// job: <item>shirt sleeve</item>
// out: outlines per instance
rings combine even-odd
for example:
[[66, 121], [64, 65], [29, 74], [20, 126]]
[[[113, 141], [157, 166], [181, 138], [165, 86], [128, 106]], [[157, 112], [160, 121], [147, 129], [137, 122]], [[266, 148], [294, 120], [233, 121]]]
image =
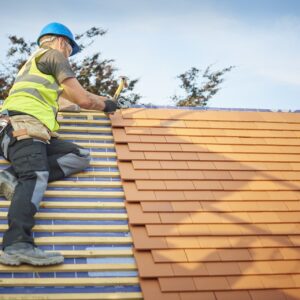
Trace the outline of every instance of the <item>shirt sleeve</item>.
[[53, 75], [56, 79], [59, 84], [61, 84], [64, 80], [68, 78], [72, 78], [76, 77], [76, 76], [70, 65], [69, 61], [65, 58], [63, 54], [57, 50], [53, 49], [51, 49], [41, 56], [37, 62], [37, 68], [43, 73], [49, 75]]

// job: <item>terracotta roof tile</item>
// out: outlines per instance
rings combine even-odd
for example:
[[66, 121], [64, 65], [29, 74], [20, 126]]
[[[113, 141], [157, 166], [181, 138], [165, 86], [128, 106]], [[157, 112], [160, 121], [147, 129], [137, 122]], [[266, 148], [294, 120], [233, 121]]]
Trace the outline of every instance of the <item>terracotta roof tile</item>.
[[177, 170], [179, 171], [175, 171], [177, 175], [177, 179], [182, 180], [202, 179], [204, 179], [205, 178], [203, 172], [198, 170], [190, 170], [186, 171], [182, 170]]
[[141, 152], [137, 152], [130, 151], [129, 147], [127, 145], [119, 144], [120, 145], [116, 145], [116, 149], [117, 155], [119, 160], [124, 160], [141, 159], [145, 159], [144, 154]]
[[170, 153], [162, 152], [144, 152], [145, 158], [148, 160], [172, 160], [172, 157]]
[[148, 235], [151, 236], [179, 236], [180, 234], [180, 233], [177, 227], [173, 225], [147, 225], [146, 227]]
[[[219, 300], [254, 300], [252, 299], [258, 300], [255, 298], [251, 298], [251, 297], [248, 291], [223, 291], [225, 292], [218, 291], [220, 292], [215, 292], [216, 299]], [[264, 300], [265, 300], [269, 298], [264, 298]], [[274, 299], [272, 298], [271, 298], [269, 299]]]
[[171, 201], [181, 201], [186, 199], [185, 194], [184, 192], [180, 191], [154, 191], [155, 195], [157, 200], [162, 201], [162, 200]]
[[142, 202], [141, 205], [144, 212], [172, 212], [173, 210], [173, 208], [172, 203], [166, 202]]
[[161, 165], [159, 161], [153, 161], [139, 160], [136, 160], [132, 161], [133, 166], [135, 170], [141, 169], [146, 170], [151, 170], [156, 169], [160, 170], [161, 169]]
[[172, 263], [171, 265], [175, 276], [205, 276], [209, 275], [208, 270], [205, 263], [194, 263], [188, 262], [190, 263], [182, 262], [180, 263]]
[[285, 300], [287, 299], [284, 292], [279, 290], [254, 290], [249, 292], [252, 298], [252, 299], [259, 300], [264, 300], [268, 299], [277, 300]]
[[175, 212], [171, 214], [169, 213], [159, 213], [160, 218], [162, 223], [176, 224], [193, 223], [192, 217], [191, 217], [189, 213], [179, 213]]
[[134, 254], [139, 271], [139, 275], [142, 277], [153, 277], [160, 276], [164, 277], [168, 276], [172, 276], [175, 274], [174, 273], [171, 267], [171, 264], [167, 263], [161, 264], [159, 265], [154, 262], [150, 251], [135, 251]]
[[294, 281], [292, 276], [280, 275], [273, 275], [271, 276], [264, 276], [261, 278], [264, 288], [288, 288], [299, 287]]
[[144, 213], [142, 209], [140, 204], [126, 203], [126, 207], [128, 215], [129, 221], [132, 224], [143, 224], [147, 223], [154, 224], [161, 223], [160, 218], [158, 213]]
[[198, 191], [184, 191], [184, 193], [185, 199], [189, 201], [194, 200], [204, 200], [202, 201], [216, 200], [216, 199], [213, 192], [211, 191], [202, 191], [196, 190]]
[[175, 161], [177, 162], [171, 161], [160, 161], [161, 168], [163, 169], [180, 170], [182, 169], [185, 170], [189, 169], [187, 162], [183, 161]]
[[177, 174], [176, 171], [170, 170], [148, 170], [149, 178], [152, 179], [162, 179], [160, 180], [167, 179], [175, 180], [179, 179]]
[[149, 175], [147, 171], [141, 170], [134, 170], [134, 169], [131, 162], [118, 162], [118, 164], [119, 170], [123, 180], [145, 179], [149, 179]]
[[164, 143], [166, 142], [166, 138], [165, 136], [155, 135], [157, 136], [147, 135], [139, 135], [140, 139], [141, 142], [148, 143]]
[[206, 291], [225, 290], [229, 290], [231, 289], [226, 277], [217, 277], [213, 276], [215, 277], [194, 277], [194, 282], [197, 290], [202, 291]]
[[184, 202], [171, 202], [171, 206], [172, 206], [174, 212], [184, 212], [197, 211], [201, 211], [203, 210], [201, 205], [199, 201], [186, 201]]
[[246, 260], [247, 261], [251, 261], [252, 259], [252, 258], [248, 250], [249, 249], [221, 249], [218, 251], [218, 255], [219, 255], [221, 260], [224, 261], [242, 261]]
[[[263, 281], [264, 276], [247, 276], [243, 275], [245, 276], [227, 276], [226, 278], [229, 285], [231, 289], [245, 289], [249, 290], [250, 289], [258, 289], [263, 288], [265, 287]], [[269, 275], [268, 278], [270, 277]]]
[[190, 181], [184, 180], [180, 181], [180, 185], [178, 185], [178, 181], [174, 181], [166, 180], [164, 182], [167, 188], [167, 190], [195, 190], [195, 187], [192, 181]]
[[131, 152], [136, 151], [155, 151], [155, 146], [153, 144], [149, 143], [130, 143], [129, 142], [128, 147]]
[[183, 249], [173, 250], [167, 249], [169, 250], [152, 250], [152, 255], [155, 262], [187, 262], [187, 257], [185, 252]]
[[175, 278], [170, 277], [168, 278], [159, 278], [159, 283], [162, 291], [165, 292], [165, 291], [170, 292], [175, 291], [173, 292], [180, 291], [195, 291], [196, 289], [194, 282], [192, 278], [185, 277], [181, 277]]
[[205, 266], [208, 271], [208, 274], [212, 276], [229, 275], [238, 275], [243, 273], [241, 269], [240, 271], [239, 263], [235, 262], [208, 262], [210, 263], [205, 263]]
[[124, 129], [120, 128], [114, 128], [113, 133], [115, 143], [134, 142], [140, 142], [140, 138], [139, 135], [127, 135]]
[[299, 298], [300, 293], [299, 288], [297, 289], [283, 289], [281, 290], [284, 295], [286, 298], [286, 300], [294, 300], [298, 298]]
[[194, 237], [165, 237], [166, 241], [168, 245], [168, 248], [173, 249], [182, 249], [183, 246], [187, 248], [199, 248], [200, 246], [199, 240]]
[[273, 248], [254, 248], [252, 249], [248, 249], [248, 251], [251, 256], [253, 260], [268, 260], [272, 261], [275, 260], [282, 259], [284, 258], [281, 251], [285, 249], [293, 249], [291, 248], [279, 248], [281, 249]]
[[130, 229], [134, 241], [134, 245], [136, 249], [166, 249], [169, 247], [168, 245], [165, 237], [152, 237], [150, 238], [147, 233], [145, 228], [140, 226], [132, 226]]
[[198, 299], [205, 300], [216, 300], [215, 296], [213, 292], [186, 292], [184, 293], [180, 293], [181, 300], [200, 300]]
[[189, 168], [189, 169], [204, 170], [212, 170], [216, 169], [216, 167], [213, 162], [209, 162], [193, 161], [188, 161], [186, 162]]
[[287, 259], [300, 259], [300, 248], [282, 248], [279, 250], [281, 255], [282, 255], [282, 258]]
[[157, 180], [136, 180], [136, 185], [138, 190], [165, 190], [167, 189], [166, 185], [163, 181]]
[[262, 112], [170, 110], [144, 109], [126, 109], [113, 117], [112, 122], [118, 157], [118, 163], [123, 184], [139, 272], [142, 291], [145, 300], [191, 300], [198, 299], [219, 300], [300, 299], [300, 250], [300, 192], [300, 122], [299, 114]]
[[126, 182], [123, 187], [124, 188], [125, 196], [126, 200], [135, 202], [140, 200], [143, 199], [143, 201], [151, 201], [156, 200], [155, 193], [152, 191], [138, 191], [135, 183], [133, 182]]
[[212, 261], [219, 261], [221, 260], [219, 250], [218, 252], [213, 249], [185, 249], [185, 252], [188, 259], [188, 261], [193, 262]]
[[164, 292], [162, 292], [160, 286], [157, 279], [142, 279], [141, 277], [140, 282], [144, 298], [145, 299], [165, 300], [182, 300], [180, 297], [179, 293], [175, 293], [171, 292], [170, 293]]

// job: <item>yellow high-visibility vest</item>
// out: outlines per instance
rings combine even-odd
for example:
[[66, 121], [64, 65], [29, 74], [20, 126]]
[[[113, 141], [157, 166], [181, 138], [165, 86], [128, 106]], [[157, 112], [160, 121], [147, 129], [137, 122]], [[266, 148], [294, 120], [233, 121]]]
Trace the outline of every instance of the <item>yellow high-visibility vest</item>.
[[63, 90], [56, 80], [54, 76], [42, 73], [37, 67], [36, 63], [36, 59], [50, 49], [47, 49], [40, 48], [34, 53], [32, 55], [20, 70], [10, 91], [8, 96], [4, 102], [2, 110], [17, 111], [31, 115], [39, 120], [51, 131], [55, 131], [59, 129], [59, 125], [56, 119], [58, 108], [58, 99]]

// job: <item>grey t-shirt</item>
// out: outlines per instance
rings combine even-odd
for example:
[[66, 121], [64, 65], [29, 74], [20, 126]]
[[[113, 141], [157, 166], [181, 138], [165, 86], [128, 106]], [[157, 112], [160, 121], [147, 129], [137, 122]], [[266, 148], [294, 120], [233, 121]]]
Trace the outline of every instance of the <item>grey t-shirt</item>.
[[49, 49], [46, 53], [41, 56], [37, 62], [37, 66], [40, 71], [45, 74], [54, 76], [59, 84], [61, 84], [64, 80], [68, 78], [73, 78], [77, 76], [75, 74], [71, 67], [69, 62], [62, 53], [57, 50], [53, 49]]

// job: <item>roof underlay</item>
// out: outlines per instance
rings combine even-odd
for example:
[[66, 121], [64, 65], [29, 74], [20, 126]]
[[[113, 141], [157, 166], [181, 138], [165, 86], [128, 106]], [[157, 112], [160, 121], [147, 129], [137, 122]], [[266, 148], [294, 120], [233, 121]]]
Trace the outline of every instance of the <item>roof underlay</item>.
[[[42, 202], [40, 210], [36, 215], [36, 225], [33, 232], [37, 245], [46, 250], [60, 251], [65, 257], [65, 261], [63, 265], [44, 267], [21, 266], [13, 267], [0, 265], [0, 300], [87, 300], [114, 299], [119, 300], [142, 299], [137, 272], [132, 249], [132, 241], [129, 231], [126, 211], [124, 205], [124, 195], [118, 171], [110, 121], [103, 113], [84, 111], [80, 113], [60, 113], [59, 118], [61, 125], [61, 139], [72, 141], [90, 150], [92, 159], [90, 166], [87, 170], [60, 181], [50, 183]], [[0, 227], [1, 237], [7, 226], [6, 218], [9, 202], [0, 197]], [[7, 162], [1, 158], [0, 163], [0, 169], [7, 168]]]

